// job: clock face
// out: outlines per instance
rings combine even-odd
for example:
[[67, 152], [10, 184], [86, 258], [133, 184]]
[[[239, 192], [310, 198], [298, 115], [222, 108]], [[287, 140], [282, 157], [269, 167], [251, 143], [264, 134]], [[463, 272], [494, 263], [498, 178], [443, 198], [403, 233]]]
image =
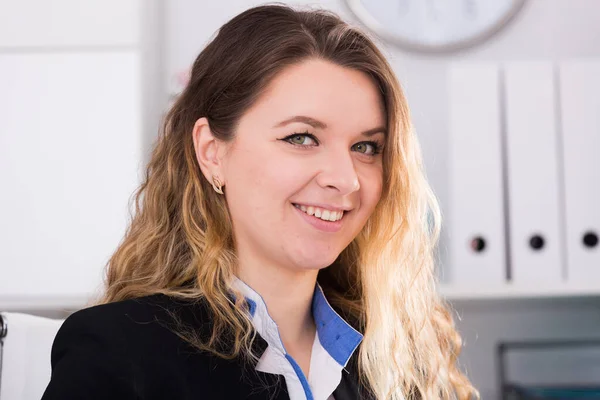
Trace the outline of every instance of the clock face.
[[347, 5], [360, 21], [380, 37], [409, 50], [428, 52], [445, 52], [469, 47], [485, 40], [497, 32], [511, 20], [523, 6], [526, 0], [346, 0]]

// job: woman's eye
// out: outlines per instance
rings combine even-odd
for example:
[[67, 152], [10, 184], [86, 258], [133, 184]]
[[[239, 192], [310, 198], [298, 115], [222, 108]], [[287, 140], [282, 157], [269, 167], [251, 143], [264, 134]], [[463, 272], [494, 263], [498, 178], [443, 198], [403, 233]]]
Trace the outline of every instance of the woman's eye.
[[354, 146], [356, 150], [357, 151], [364, 154], [369, 155], [374, 155], [379, 154], [380, 150], [380, 146], [377, 143], [373, 142], [362, 142], [360, 143], [359, 143]]
[[308, 146], [316, 144], [316, 140], [309, 134], [296, 134], [294, 135], [288, 136], [288, 137], [284, 139], [295, 145]]

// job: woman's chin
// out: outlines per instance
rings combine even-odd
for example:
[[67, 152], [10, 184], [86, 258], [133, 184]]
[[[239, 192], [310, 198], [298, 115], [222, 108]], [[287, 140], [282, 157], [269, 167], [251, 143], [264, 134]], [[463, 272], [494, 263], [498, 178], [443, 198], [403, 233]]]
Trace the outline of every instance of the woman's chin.
[[322, 254], [318, 256], [314, 255], [307, 255], [296, 257], [295, 265], [300, 269], [307, 270], [319, 270], [327, 267], [335, 261], [339, 255], [338, 253], [330, 253], [332, 254], [324, 255]]

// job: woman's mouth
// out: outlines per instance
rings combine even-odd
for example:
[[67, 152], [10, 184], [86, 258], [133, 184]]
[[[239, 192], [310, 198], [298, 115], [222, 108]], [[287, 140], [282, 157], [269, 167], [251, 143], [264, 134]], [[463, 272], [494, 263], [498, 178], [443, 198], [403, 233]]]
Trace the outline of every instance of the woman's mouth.
[[317, 207], [301, 205], [293, 203], [294, 206], [302, 211], [308, 215], [321, 219], [325, 221], [335, 222], [341, 220], [345, 212], [343, 211], [337, 211], [329, 210]]
[[321, 231], [333, 233], [338, 231], [341, 229], [345, 215], [350, 211], [334, 211], [312, 206], [306, 206], [293, 203], [294, 207], [302, 218], [305, 221], [315, 228]]

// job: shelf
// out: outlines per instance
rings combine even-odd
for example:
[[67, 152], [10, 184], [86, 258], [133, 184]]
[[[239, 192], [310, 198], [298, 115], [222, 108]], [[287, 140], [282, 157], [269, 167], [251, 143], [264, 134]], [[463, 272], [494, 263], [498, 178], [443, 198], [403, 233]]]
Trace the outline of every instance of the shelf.
[[[571, 284], [559, 284], [517, 285], [513, 284], [495, 285], [461, 285], [441, 284], [440, 289], [441, 294], [449, 301], [507, 300], [512, 299], [528, 299], [594, 297], [600, 297], [600, 284], [595, 285]], [[55, 310], [76, 310], [91, 304], [91, 297], [83, 295], [59, 296], [18, 296], [14, 295], [10, 296], [0, 295], [0, 311]]]
[[52, 310], [63, 310], [74, 311], [86, 307], [90, 302], [91, 297], [83, 295], [59, 296], [52, 295], [42, 296], [32, 296], [0, 295], [0, 311], [23, 311], [34, 310], [39, 311]]
[[600, 296], [600, 284], [590, 285], [569, 283], [555, 284], [512, 284], [508, 283], [499, 285], [460, 285], [444, 284], [440, 285], [440, 292], [448, 301], [477, 300], [527, 299], [555, 298], [576, 297], [591, 297]]

